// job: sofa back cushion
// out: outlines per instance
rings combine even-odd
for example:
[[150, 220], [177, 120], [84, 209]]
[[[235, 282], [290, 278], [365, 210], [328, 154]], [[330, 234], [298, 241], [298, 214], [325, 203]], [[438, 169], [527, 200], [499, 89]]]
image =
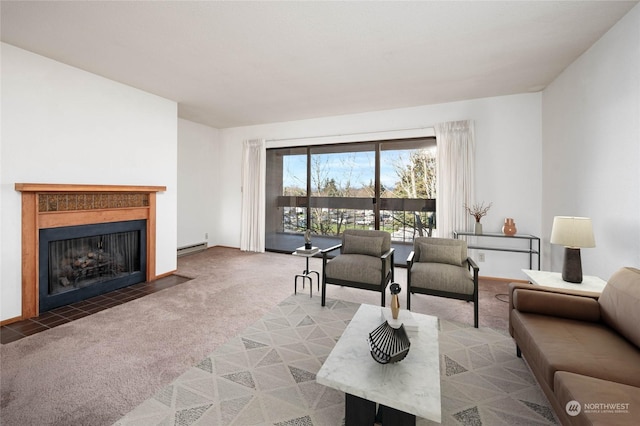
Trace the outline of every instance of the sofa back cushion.
[[640, 346], [640, 270], [633, 268], [625, 267], [614, 273], [603, 290], [599, 300], [600, 310], [603, 321], [638, 347]]
[[599, 303], [595, 298], [559, 293], [536, 286], [531, 285], [531, 289], [522, 288], [526, 285], [522, 284], [517, 288], [513, 289], [511, 295], [511, 301], [513, 308], [519, 311], [583, 321], [598, 322], [601, 320]]

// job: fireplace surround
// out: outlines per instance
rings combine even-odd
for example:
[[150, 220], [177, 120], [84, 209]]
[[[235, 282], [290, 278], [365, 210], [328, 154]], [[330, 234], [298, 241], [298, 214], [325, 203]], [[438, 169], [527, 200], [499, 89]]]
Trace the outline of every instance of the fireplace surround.
[[146, 253], [143, 264], [147, 264], [144, 273], [148, 282], [158, 278], [155, 271], [156, 223], [156, 194], [167, 189], [163, 186], [104, 185], [60, 184], [16, 183], [14, 188], [22, 193], [22, 315], [20, 319], [32, 318], [39, 315], [39, 283], [40, 231], [47, 229], [132, 221], [145, 220]]
[[131, 285], [146, 281], [146, 220], [141, 220], [128, 221], [41, 229], [39, 233], [39, 309], [40, 313]]

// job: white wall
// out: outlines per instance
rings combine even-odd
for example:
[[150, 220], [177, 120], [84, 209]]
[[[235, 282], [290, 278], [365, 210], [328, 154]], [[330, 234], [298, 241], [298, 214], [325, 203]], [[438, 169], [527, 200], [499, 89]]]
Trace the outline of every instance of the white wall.
[[[493, 202], [493, 206], [483, 221], [485, 232], [499, 232], [505, 217], [513, 217], [520, 233], [539, 235], [541, 227], [540, 215], [541, 191], [541, 93], [535, 93], [473, 100], [437, 105], [331, 117], [291, 122], [225, 129], [221, 130], [220, 156], [226, 160], [220, 164], [220, 174], [225, 177], [225, 184], [220, 189], [220, 207], [218, 227], [219, 244], [239, 247], [241, 199], [240, 188], [242, 140], [258, 138], [273, 139], [313, 137], [327, 135], [365, 133], [407, 128], [429, 127], [439, 122], [468, 119], [475, 120], [476, 138], [476, 196], [479, 201]], [[481, 264], [481, 275], [520, 279], [525, 278], [520, 269], [529, 267], [528, 256], [520, 254], [495, 252], [486, 252], [486, 262]], [[491, 244], [505, 243], [503, 240], [492, 240]], [[267, 146], [275, 146], [277, 142]]]
[[[616, 25], [560, 75], [543, 93], [543, 193], [542, 208], [543, 230], [547, 247], [554, 215], [571, 215], [592, 217], [597, 247], [582, 250], [583, 273], [608, 279], [614, 271], [623, 266], [640, 267], [640, 6], [636, 6]], [[553, 245], [544, 258], [545, 270], [562, 271], [563, 248]]]
[[178, 126], [178, 247], [204, 242], [215, 246], [217, 242], [217, 233], [216, 222], [219, 189], [221, 185], [219, 171], [219, 130], [179, 118]]
[[156, 274], [162, 274], [176, 269], [177, 131], [177, 107], [176, 103], [83, 71], [3, 43], [1, 54], [2, 63], [1, 154], [0, 190], [2, 205], [0, 226], [2, 254], [0, 316], [2, 320], [21, 315], [21, 194], [14, 189], [15, 182], [154, 185], [165, 185], [167, 190], [157, 195], [157, 229]]

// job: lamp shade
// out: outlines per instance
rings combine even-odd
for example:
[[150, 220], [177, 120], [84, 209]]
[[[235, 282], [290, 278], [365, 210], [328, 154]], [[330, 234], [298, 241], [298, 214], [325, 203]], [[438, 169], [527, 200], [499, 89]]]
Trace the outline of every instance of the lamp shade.
[[550, 243], [573, 248], [591, 248], [595, 247], [595, 241], [593, 233], [592, 222], [590, 218], [580, 217], [556, 216], [554, 219], [551, 234]]

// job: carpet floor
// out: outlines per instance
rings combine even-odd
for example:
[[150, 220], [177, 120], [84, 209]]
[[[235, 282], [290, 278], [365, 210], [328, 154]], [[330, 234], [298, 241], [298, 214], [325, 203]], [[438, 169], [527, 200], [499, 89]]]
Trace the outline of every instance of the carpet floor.
[[[344, 425], [344, 393], [315, 383], [315, 376], [359, 306], [355, 303], [329, 299], [325, 308], [304, 294], [289, 297], [264, 316], [117, 422], [115, 426], [173, 425]], [[523, 361], [515, 356], [515, 345], [507, 335], [489, 328], [476, 329], [466, 324], [441, 319], [439, 337], [442, 404], [442, 425], [536, 425], [557, 424], [548, 402]], [[425, 419], [418, 419], [417, 425], [435, 424]], [[362, 362], [376, 362], [371, 357]]]
[[[294, 293], [294, 276], [304, 269], [305, 259], [284, 254], [270, 253], [249, 253], [226, 247], [214, 247], [203, 252], [179, 258], [177, 274], [191, 279], [184, 283], [0, 346], [0, 423], [4, 426], [42, 426], [111, 425], [158, 392], [265, 315]], [[481, 279], [479, 289], [480, 329], [490, 328], [506, 335], [508, 323], [508, 304], [500, 300], [499, 295], [507, 293], [506, 282]], [[416, 295], [412, 298], [412, 311], [433, 315], [453, 323], [472, 324], [473, 305], [465, 302], [428, 296]], [[330, 285], [327, 289], [327, 298], [356, 303], [379, 304], [379, 293]], [[313, 297], [309, 298], [308, 287], [302, 291], [299, 284], [297, 294], [319, 307], [320, 299], [315, 286]], [[406, 280], [406, 269], [396, 267], [396, 281], [404, 287]], [[312, 270], [321, 271], [321, 259], [312, 258], [309, 265]]]

